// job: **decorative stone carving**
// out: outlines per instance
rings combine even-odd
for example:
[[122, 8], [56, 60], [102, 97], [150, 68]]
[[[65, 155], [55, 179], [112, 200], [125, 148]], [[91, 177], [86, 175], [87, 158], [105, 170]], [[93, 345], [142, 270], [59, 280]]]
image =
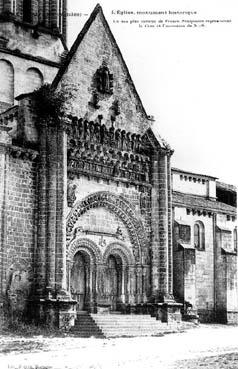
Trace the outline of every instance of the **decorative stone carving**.
[[69, 207], [72, 207], [73, 205], [76, 200], [76, 196], [75, 194], [77, 186], [74, 184], [68, 184], [67, 193], [67, 202]]
[[112, 94], [113, 92], [113, 76], [110, 72], [108, 68], [105, 63], [96, 71], [96, 87], [98, 92], [102, 94]]
[[69, 241], [72, 239], [74, 226], [77, 221], [81, 215], [91, 208], [102, 207], [106, 208], [117, 215], [121, 219], [125, 225], [128, 231], [129, 235], [133, 248], [133, 253], [137, 261], [140, 262], [142, 253], [142, 249], [147, 249], [147, 238], [146, 233], [144, 229], [143, 223], [136, 216], [132, 208], [125, 199], [121, 196], [117, 196], [108, 192], [98, 192], [88, 196], [83, 200], [78, 203], [70, 213], [68, 217], [67, 224], [67, 240]]
[[103, 234], [100, 238], [99, 243], [100, 246], [102, 247], [106, 247], [106, 241], [103, 237]]
[[92, 98], [90, 102], [89, 101], [89, 105], [93, 107], [95, 109], [99, 109], [100, 107], [99, 103], [98, 105], [99, 101], [99, 97], [97, 92], [95, 90], [92, 95]]
[[120, 113], [120, 107], [119, 102], [118, 100], [114, 100], [112, 104], [111, 109], [113, 111], [115, 116], [118, 116]]

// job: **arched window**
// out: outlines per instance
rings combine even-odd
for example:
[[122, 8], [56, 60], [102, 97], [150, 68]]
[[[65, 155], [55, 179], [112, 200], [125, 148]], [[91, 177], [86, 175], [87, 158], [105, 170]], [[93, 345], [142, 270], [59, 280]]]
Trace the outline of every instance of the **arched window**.
[[25, 82], [26, 90], [22, 92], [26, 93], [31, 92], [37, 89], [43, 85], [44, 81], [43, 76], [40, 70], [36, 68], [29, 68], [26, 73], [26, 84]]
[[204, 226], [202, 222], [199, 221], [194, 224], [194, 245], [197, 249], [201, 250], [205, 250], [205, 233]]
[[233, 232], [234, 247], [234, 251], [237, 252], [237, 228], [235, 228]]
[[14, 70], [12, 65], [9, 61], [1, 59], [0, 60], [0, 72], [1, 70], [0, 77], [0, 101], [5, 103], [12, 104], [14, 103]]
[[23, 20], [24, 22], [31, 23], [32, 21], [32, 1], [30, 0], [23, 0]]

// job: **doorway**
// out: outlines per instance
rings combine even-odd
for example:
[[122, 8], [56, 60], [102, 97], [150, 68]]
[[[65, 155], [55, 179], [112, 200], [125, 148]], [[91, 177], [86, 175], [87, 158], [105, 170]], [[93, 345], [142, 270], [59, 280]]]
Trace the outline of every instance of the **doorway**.
[[90, 266], [87, 255], [81, 252], [77, 252], [74, 257], [73, 261], [73, 265], [71, 270], [70, 283], [71, 295], [73, 299], [77, 301], [77, 311], [85, 310], [88, 302], [89, 276], [89, 268]]
[[107, 263], [106, 284], [107, 293], [111, 306], [111, 310], [114, 311], [118, 310], [119, 305], [121, 301], [122, 287], [122, 262], [119, 256], [110, 255], [108, 258]]

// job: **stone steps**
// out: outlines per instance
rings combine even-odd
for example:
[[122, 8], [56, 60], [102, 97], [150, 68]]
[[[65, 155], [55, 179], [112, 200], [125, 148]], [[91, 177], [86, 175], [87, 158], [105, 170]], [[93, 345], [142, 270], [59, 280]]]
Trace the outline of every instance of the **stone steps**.
[[103, 338], [105, 337], [100, 328], [99, 327], [88, 313], [84, 314], [78, 314], [75, 322], [75, 326], [71, 328], [71, 333], [79, 337], [88, 338], [90, 337]]
[[75, 323], [75, 325], [70, 332], [80, 337], [89, 337], [93, 336], [99, 338], [122, 337], [158, 336], [160, 336], [166, 333], [171, 333], [194, 327], [194, 324], [185, 322], [181, 323], [173, 323], [167, 324], [157, 320], [149, 315], [135, 315], [111, 314], [90, 314], [85, 312], [82, 314], [78, 314]]
[[105, 336], [106, 337], [128, 337], [151, 336], [159, 336], [168, 330], [168, 325], [157, 320], [149, 315], [119, 315], [114, 314], [110, 315], [96, 314], [90, 314], [96, 323], [100, 328]]

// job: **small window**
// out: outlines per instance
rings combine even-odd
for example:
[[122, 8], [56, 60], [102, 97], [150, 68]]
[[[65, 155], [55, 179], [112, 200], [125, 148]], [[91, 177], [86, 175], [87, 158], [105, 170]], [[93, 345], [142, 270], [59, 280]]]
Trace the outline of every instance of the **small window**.
[[32, 21], [32, 5], [31, 0], [23, 0], [23, 21], [29, 23], [33, 22]]
[[237, 228], [235, 228], [233, 232], [234, 247], [234, 251], [237, 252]]
[[199, 250], [205, 250], [205, 232], [203, 223], [199, 221], [200, 222], [196, 222], [194, 226], [194, 246]]

